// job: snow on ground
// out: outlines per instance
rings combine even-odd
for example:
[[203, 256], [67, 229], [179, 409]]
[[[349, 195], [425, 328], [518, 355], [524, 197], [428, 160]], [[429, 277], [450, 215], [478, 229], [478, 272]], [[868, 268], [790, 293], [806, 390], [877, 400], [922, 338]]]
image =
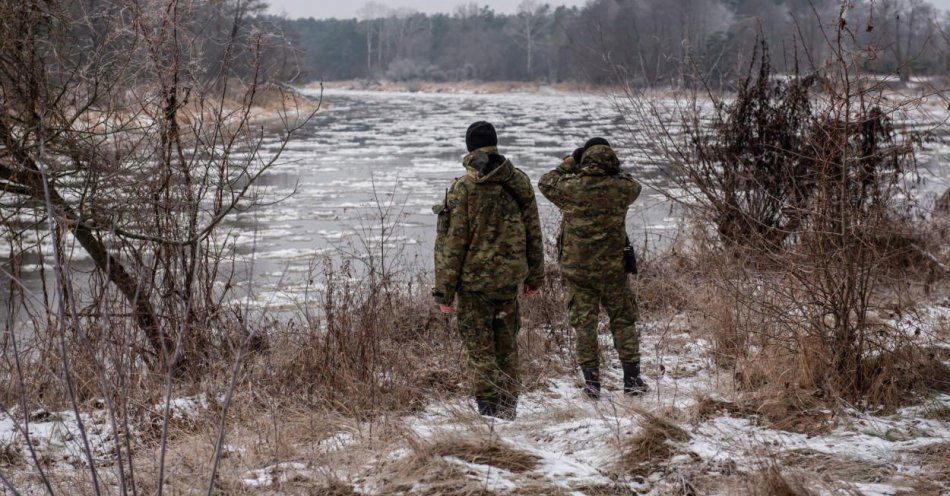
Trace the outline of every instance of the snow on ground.
[[[490, 492], [504, 495], [519, 488], [545, 486], [564, 494], [602, 494], [605, 487], [623, 494], [669, 495], [688, 478], [720, 479], [737, 474], [750, 474], [779, 459], [784, 467], [822, 473], [823, 481], [867, 495], [914, 494], [907, 482], [915, 477], [930, 478], [918, 455], [922, 449], [950, 442], [950, 422], [928, 417], [927, 412], [935, 408], [950, 408], [950, 395], [938, 395], [922, 405], [904, 408], [891, 415], [876, 415], [853, 410], [837, 417], [837, 427], [824, 434], [806, 434], [772, 429], [754, 417], [735, 417], [723, 412], [705, 419], [692, 417], [687, 413], [700, 397], [726, 397], [729, 380], [713, 371], [703, 349], [708, 344], [692, 335], [685, 319], [668, 322], [645, 323], [642, 349], [652, 391], [645, 398], [629, 399], [618, 390], [621, 380], [618, 363], [612, 352], [605, 379], [606, 395], [598, 402], [589, 401], [579, 390], [579, 378], [568, 376], [554, 378], [522, 397], [518, 418], [512, 422], [475, 416], [471, 402], [461, 399], [435, 402], [419, 414], [402, 419], [417, 444], [436, 443], [442, 439], [497, 439], [518, 451], [537, 457], [537, 467], [520, 473], [450, 455], [441, 456], [442, 461], [461, 468], [461, 473]], [[673, 418], [688, 434], [690, 439], [675, 446], [674, 455], [646, 477], [624, 475], [617, 462], [621, 446], [643, 429], [642, 410]], [[377, 451], [374, 458], [349, 479], [361, 494], [386, 494], [391, 474], [380, 468], [386, 463], [412, 456], [412, 448], [394, 442], [390, 450]], [[332, 442], [334, 452], [360, 446], [361, 440], [357, 435]], [[946, 309], [934, 308], [922, 314], [941, 316]], [[432, 488], [419, 482], [414, 489], [421, 493]], [[609, 337], [602, 334], [602, 344], [609, 348]]]
[[[31, 460], [30, 445], [39, 460], [45, 464], [58, 469], [86, 466], [88, 462], [81, 430], [85, 430], [93, 460], [98, 465], [108, 465], [114, 461], [116, 437], [106, 406], [103, 401], [95, 401], [81, 407], [78, 417], [74, 411], [51, 412], [44, 410], [34, 410], [24, 419], [17, 408], [0, 412], [0, 453], [9, 449], [25, 460]], [[192, 397], [173, 398], [169, 404], [170, 422], [187, 422], [209, 408], [209, 400], [205, 395]], [[160, 419], [164, 405], [154, 405], [151, 410], [151, 419]], [[133, 439], [143, 433], [130, 426], [134, 430]], [[119, 425], [117, 430], [122, 431], [123, 426]], [[31, 466], [32, 461], [26, 463]]]
[[[505, 421], [477, 416], [470, 401], [460, 398], [434, 401], [420, 413], [397, 420], [406, 433], [381, 443], [362, 434], [374, 432], [373, 423], [333, 433], [306, 451], [322, 454], [319, 460], [350, 459], [349, 453], [363, 453], [357, 466], [346, 468], [299, 459], [278, 461], [261, 468], [250, 467], [239, 479], [249, 490], [277, 489], [284, 484], [324, 480], [327, 473], [334, 473], [362, 494], [390, 494], [392, 476], [387, 467], [412, 458], [419, 449], [447, 439], [497, 440], [519, 453], [535, 458], [535, 467], [520, 471], [493, 465], [491, 459], [474, 460], [450, 454], [434, 456], [459, 477], [496, 494], [511, 493], [526, 487], [546, 488], [529, 494], [615, 494], [604, 490], [647, 495], [668, 495], [685, 480], [715, 480], [753, 472], [770, 461], [780, 460], [783, 467], [818, 472], [865, 495], [906, 495], [910, 477], [930, 477], [919, 456], [922, 449], [950, 443], [950, 423], [927, 414], [935, 409], [950, 408], [950, 395], [941, 395], [886, 416], [853, 410], [837, 416], [836, 427], [824, 434], [806, 434], [776, 430], [756, 418], [719, 413], [704, 417], [690, 414], [699, 397], [728, 398], [730, 379], [714, 371], [706, 352], [707, 342], [695, 335], [687, 318], [675, 317], [667, 321], [642, 323], [644, 368], [652, 391], [642, 398], [626, 398], [620, 390], [621, 374], [607, 334], [601, 335], [609, 360], [604, 369], [605, 396], [598, 402], [589, 401], [579, 390], [579, 378], [572, 375], [554, 377], [522, 396], [517, 420]], [[652, 467], [652, 473], [641, 477], [624, 472], [618, 462], [622, 447], [644, 429], [644, 411], [676, 422], [689, 435], [687, 440], [675, 444], [672, 455]], [[39, 456], [58, 467], [81, 467], [85, 462], [75, 414], [40, 412], [30, 414], [30, 438]], [[102, 404], [82, 414], [97, 463], [111, 463], [114, 435]], [[22, 416], [13, 413], [21, 427], [7, 414], [0, 414], [0, 447], [13, 446], [26, 459], [29, 455], [22, 430]], [[194, 418], [210, 407], [206, 397], [178, 398], [170, 404], [175, 420]], [[417, 480], [412, 483], [415, 492], [426, 493], [433, 481]], [[941, 319], [947, 309], [935, 307], [920, 314]], [[920, 321], [918, 325], [930, 328], [934, 321]]]

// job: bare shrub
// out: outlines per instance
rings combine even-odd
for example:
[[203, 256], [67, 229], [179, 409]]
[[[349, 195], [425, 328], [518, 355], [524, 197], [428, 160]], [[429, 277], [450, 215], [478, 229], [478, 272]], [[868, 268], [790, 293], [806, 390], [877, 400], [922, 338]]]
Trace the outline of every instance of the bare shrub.
[[882, 84], [863, 76], [839, 45], [849, 29], [842, 19], [834, 52], [837, 56], [813, 76], [772, 75], [765, 44], [754, 53], [735, 94], [695, 93], [672, 103], [643, 99], [630, 87], [620, 105], [632, 128], [645, 121], [635, 139], [642, 147], [669, 159], [669, 180], [678, 187], [667, 196], [682, 205], [700, 226], [689, 241], [696, 254], [700, 288], [692, 306], [704, 321], [716, 364], [732, 371], [744, 396], [742, 410], [758, 412], [773, 422], [790, 418], [789, 429], [814, 430], [813, 413], [840, 400], [891, 407], [918, 399], [922, 393], [946, 387], [948, 369], [923, 349], [924, 340], [904, 333], [881, 316], [895, 292], [899, 301], [904, 287], [933, 277], [935, 266], [908, 175], [915, 170], [917, 135], [897, 127], [900, 115], [919, 100], [895, 101]]
[[683, 124], [689, 145], [681, 149], [683, 154], [680, 159], [690, 165], [674, 170], [673, 178], [680, 184], [687, 185], [699, 194], [696, 198], [715, 226], [723, 242], [732, 247], [752, 249], [774, 249], [782, 245], [785, 239], [797, 230], [804, 203], [808, 201], [813, 188], [811, 156], [799, 153], [808, 141], [812, 107], [809, 89], [815, 78], [793, 78], [787, 83], [773, 81], [768, 53], [764, 40], [759, 41], [749, 63], [758, 64], [757, 70], [751, 65], [739, 82], [735, 98], [730, 104], [721, 99], [713, 100], [712, 122], [704, 122], [699, 112], [689, 115]]

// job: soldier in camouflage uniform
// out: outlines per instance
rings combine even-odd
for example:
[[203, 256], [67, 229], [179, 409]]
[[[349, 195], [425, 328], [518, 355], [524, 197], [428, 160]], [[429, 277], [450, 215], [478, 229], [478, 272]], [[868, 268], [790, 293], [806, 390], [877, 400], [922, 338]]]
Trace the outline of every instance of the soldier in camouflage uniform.
[[536, 200], [530, 179], [497, 151], [497, 137], [493, 126], [486, 122], [475, 122], [466, 133], [466, 144], [470, 153], [462, 160], [467, 173], [455, 181], [442, 203], [434, 208], [438, 221], [435, 255], [436, 285], [432, 293], [444, 314], [458, 311], [457, 321], [475, 377], [474, 394], [480, 414], [510, 419], [515, 417], [519, 385], [517, 335], [520, 328], [518, 289], [522, 284], [526, 295], [531, 296], [537, 293], [543, 281], [543, 242]]
[[641, 185], [621, 169], [619, 159], [606, 140], [595, 138], [566, 158], [561, 166], [540, 178], [539, 188], [543, 195], [563, 211], [563, 219], [559, 250], [560, 264], [569, 288], [568, 318], [577, 335], [576, 352], [585, 380], [584, 392], [595, 400], [600, 395], [598, 328], [600, 307], [608, 313], [613, 340], [623, 367], [625, 393], [635, 395], [645, 393], [646, 387], [640, 376], [639, 337], [635, 325], [638, 315], [637, 303], [629, 288], [622, 254], [627, 242], [625, 220], [628, 208], [640, 195]]

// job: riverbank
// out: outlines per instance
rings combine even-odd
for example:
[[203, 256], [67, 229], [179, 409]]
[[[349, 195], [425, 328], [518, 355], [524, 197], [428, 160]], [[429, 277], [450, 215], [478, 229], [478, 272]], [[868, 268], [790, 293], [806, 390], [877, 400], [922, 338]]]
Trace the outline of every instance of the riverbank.
[[[944, 494], [949, 488], [946, 469], [950, 453], [950, 394], [936, 394], [912, 406], [878, 412], [818, 405], [800, 412], [788, 405], [788, 423], [769, 415], [776, 406], [750, 405], [729, 371], [715, 367], [712, 340], [691, 312], [676, 312], [641, 322], [644, 369], [652, 391], [641, 399], [626, 398], [620, 391], [619, 364], [604, 335], [606, 397], [595, 403], [582, 396], [578, 375], [570, 371], [570, 349], [526, 347], [524, 359], [533, 372], [539, 360], [558, 364], [529, 375], [529, 386], [514, 422], [480, 417], [464, 394], [465, 378], [445, 369], [447, 385], [410, 412], [399, 409], [368, 419], [310, 406], [296, 398], [274, 398], [272, 405], [260, 404], [261, 389], [240, 387], [228, 416], [227, 438], [215, 487], [226, 494], [417, 495], [555, 495], [786, 494], [795, 495], [828, 494], [834, 491], [880, 496]], [[166, 489], [180, 495], [204, 492], [214, 451], [213, 429], [223, 413], [224, 391], [213, 387], [201, 394], [172, 400]], [[58, 485], [81, 484], [87, 474], [77, 422], [71, 412], [50, 413], [39, 409], [30, 414], [33, 449]], [[102, 402], [90, 402], [83, 417], [104, 486], [118, 488], [113, 445], [117, 438]], [[0, 414], [0, 466], [20, 488], [37, 487], [29, 451], [10, 419]], [[142, 423], [133, 425], [136, 474], [145, 481], [156, 475], [158, 425], [146, 420], [159, 417], [163, 406], [157, 403]], [[922, 340], [950, 354], [950, 300], [919, 309], [923, 319], [898, 323], [924, 329]], [[523, 338], [535, 344], [558, 330], [530, 327]], [[249, 363], [249, 373], [257, 374], [259, 357]]]
[[[568, 94], [605, 94], [606, 90], [602, 87], [578, 82], [568, 82], [551, 84], [539, 82], [530, 82], [506, 81], [499, 82], [471, 81], [443, 82], [417, 81], [400, 82], [392, 81], [360, 80], [348, 80], [346, 81], [331, 81], [322, 83], [326, 89], [390, 92], [469, 94], [483, 95], [488, 94], [544, 94], [549, 95]], [[305, 87], [309, 89], [319, 88], [321, 83], [313, 83]]]
[[[315, 270], [308, 276], [323, 290], [295, 303], [298, 313], [284, 318], [266, 318], [216, 330], [202, 366], [177, 373], [166, 408], [161, 373], [134, 375], [139, 383], [109, 403], [95, 395], [96, 371], [83, 366], [74, 378], [84, 386], [77, 413], [44, 395], [45, 368], [27, 372], [25, 395], [10, 391], [0, 418], [0, 469], [22, 492], [41, 491], [40, 466], [55, 486], [75, 488], [70, 494], [92, 494], [88, 457], [93, 458], [100, 483], [114, 493], [133, 467], [138, 491], [154, 493], [160, 470], [166, 475], [165, 490], [178, 494], [206, 494], [216, 458], [220, 462], [212, 487], [221, 494], [436, 495], [768, 495], [856, 494], [882, 496], [941, 495], [950, 489], [946, 469], [950, 454], [950, 293], [946, 278], [929, 281], [915, 277], [929, 265], [911, 266], [905, 286], [882, 287], [867, 318], [913, 355], [883, 371], [881, 387], [897, 391], [879, 403], [854, 403], [801, 382], [775, 383], [795, 377], [795, 369], [782, 354], [789, 341], [776, 348], [752, 335], [744, 338], [759, 343], [740, 353], [734, 341], [745, 331], [719, 288], [745, 272], [710, 253], [680, 244], [662, 253], [643, 253], [641, 273], [631, 282], [640, 302], [642, 363], [651, 392], [640, 398], [626, 398], [620, 390], [620, 366], [605, 325], [602, 332], [605, 396], [597, 403], [583, 396], [573, 354], [573, 333], [564, 320], [566, 296], [555, 266], [550, 266], [541, 297], [524, 300], [520, 340], [524, 393], [516, 421], [478, 417], [468, 394], [469, 373], [453, 322], [438, 313], [427, 291], [427, 275], [420, 274], [387, 290], [343, 273]], [[937, 388], [917, 382], [919, 365], [943, 364], [927, 371]], [[950, 262], [946, 245], [934, 254], [943, 263]], [[760, 285], [768, 279], [768, 271], [749, 275]], [[245, 352], [241, 368], [232, 369], [240, 348]], [[933, 236], [946, 236], [945, 224], [935, 224]], [[107, 373], [99, 378], [119, 381], [122, 374]]]
[[[492, 95], [503, 94], [556, 95], [625, 95], [627, 89], [619, 85], [594, 84], [577, 81], [556, 83], [521, 81], [485, 81], [471, 80], [446, 82], [428, 81], [400, 81], [359, 79], [337, 81], [315, 82], [302, 86], [309, 90], [324, 89], [405, 93]], [[942, 105], [945, 111], [950, 103], [950, 77], [920, 77], [904, 82], [889, 76], [868, 75], [868, 84], [879, 85], [881, 90], [897, 97], [923, 97], [921, 103], [938, 107]], [[691, 89], [666, 86], [635, 89], [636, 93], [656, 97], [669, 97], [675, 95], [687, 96], [691, 93]], [[698, 88], [700, 98], [705, 97], [704, 90]], [[788, 76], [775, 76], [782, 79]]]
[[[541, 297], [522, 301], [521, 355], [525, 390], [519, 419], [508, 423], [476, 416], [467, 395], [469, 372], [453, 320], [437, 312], [429, 293], [431, 274], [419, 257], [430, 260], [431, 209], [457, 172], [464, 127], [490, 104], [511, 123], [505, 148], [534, 180], [571, 147], [592, 135], [623, 136], [624, 129], [598, 100], [591, 107], [604, 117], [579, 121], [585, 98], [529, 96], [442, 96], [334, 91], [335, 109], [316, 119], [297, 149], [289, 144], [280, 175], [262, 177], [267, 193], [286, 200], [237, 213], [209, 243], [225, 248], [210, 260], [236, 264], [249, 260], [251, 276], [238, 271], [207, 280], [206, 298], [178, 299], [180, 271], [162, 279], [170, 286], [153, 300], [164, 301], [165, 331], [181, 338], [184, 361], [171, 377], [149, 359], [140, 330], [106, 288], [75, 311], [75, 325], [58, 325], [55, 306], [47, 304], [22, 342], [1, 341], [0, 379], [15, 386], [0, 391], [0, 473], [24, 493], [41, 492], [44, 478], [64, 494], [94, 494], [92, 473], [109, 492], [156, 493], [161, 483], [170, 493], [366, 495], [371, 494], [469, 495], [748, 494], [939, 494], [945, 492], [950, 384], [949, 217], [921, 193], [924, 210], [908, 216], [903, 208], [855, 228], [863, 237], [838, 252], [807, 240], [829, 230], [807, 230], [783, 251], [762, 253], [722, 242], [711, 215], [680, 216], [647, 191], [630, 214], [631, 236], [643, 242], [640, 274], [631, 281], [640, 305], [644, 372], [653, 390], [645, 398], [629, 399], [618, 393], [619, 369], [604, 325], [606, 399], [595, 404], [582, 397], [573, 352], [573, 332], [565, 321], [566, 296], [557, 267], [551, 263]], [[651, 183], [664, 172], [655, 157], [630, 156], [639, 178]], [[868, 288], [858, 299], [841, 300], [836, 296], [847, 276]], [[551, 262], [558, 218], [541, 202]], [[922, 150], [936, 165], [926, 172], [944, 178], [943, 144]], [[845, 265], [836, 254], [864, 253]], [[264, 141], [262, 147], [282, 146], [279, 140]]]

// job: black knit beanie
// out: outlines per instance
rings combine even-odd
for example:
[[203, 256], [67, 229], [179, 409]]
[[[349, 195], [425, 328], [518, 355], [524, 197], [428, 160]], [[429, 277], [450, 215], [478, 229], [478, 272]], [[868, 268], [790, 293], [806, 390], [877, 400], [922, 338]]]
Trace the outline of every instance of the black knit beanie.
[[591, 138], [584, 146], [583, 148], [584, 152], [593, 146], [598, 145], [602, 145], [610, 147], [609, 142], [605, 139], [601, 137]]
[[491, 146], [497, 146], [498, 141], [496, 131], [492, 124], [484, 121], [479, 121], [472, 124], [468, 129], [466, 133], [466, 145], [469, 152], [473, 151], [480, 148]]

